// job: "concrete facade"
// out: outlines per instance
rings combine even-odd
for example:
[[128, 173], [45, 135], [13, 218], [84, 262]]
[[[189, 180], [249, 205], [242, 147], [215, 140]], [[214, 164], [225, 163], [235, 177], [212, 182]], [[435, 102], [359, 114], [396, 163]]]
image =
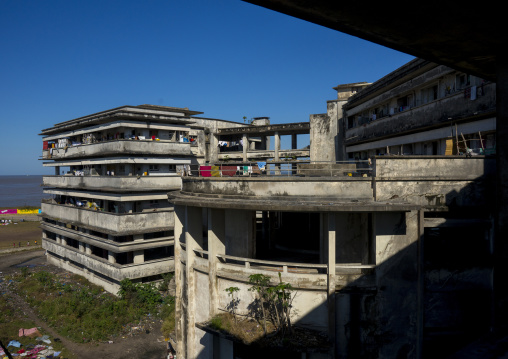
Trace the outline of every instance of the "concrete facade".
[[[396, 358], [446, 357], [472, 341], [488, 333], [494, 321], [490, 305], [494, 298], [493, 275], [493, 249], [494, 187], [496, 171], [495, 148], [495, 84], [417, 58], [374, 84], [350, 84], [337, 86], [338, 99], [327, 102], [327, 114], [311, 115], [309, 123], [310, 144], [308, 161], [297, 161], [292, 171], [275, 171], [259, 176], [200, 178], [184, 177], [181, 191], [168, 194], [175, 207], [175, 243], [177, 283], [177, 323], [178, 355], [187, 358], [231, 358], [245, 353], [240, 342], [223, 336], [207, 326], [208, 321], [226, 307], [229, 300], [225, 288], [238, 286], [239, 311], [245, 315], [255, 298], [248, 285], [248, 275], [261, 273], [270, 276], [275, 285], [278, 273], [297, 290], [293, 323], [325, 335], [330, 339], [330, 347], [287, 354], [310, 358]], [[280, 357], [281, 353], [251, 349], [253, 356]], [[281, 140], [274, 131], [275, 148]]]
[[[233, 357], [240, 345], [233, 340], [223, 349], [223, 341], [213, 340], [216, 335], [205, 323], [230, 302], [225, 289], [231, 286], [240, 287], [238, 312], [246, 314], [255, 297], [249, 290], [248, 275], [261, 273], [270, 276], [275, 284], [278, 271], [283, 279], [299, 291], [294, 302], [294, 324], [329, 335], [333, 345], [322, 352], [306, 352], [306, 357], [367, 358], [413, 358], [435, 354], [441, 340], [447, 340], [451, 350], [458, 348], [467, 335], [479, 336], [489, 330], [490, 312], [488, 308], [479, 309], [469, 300], [453, 295], [459, 287], [475, 298], [492, 295], [492, 266], [483, 260], [491, 255], [485, 244], [491, 241], [489, 212], [478, 212], [491, 206], [489, 189], [494, 181], [495, 160], [481, 156], [470, 158], [463, 156], [381, 156], [373, 158], [372, 177], [343, 177], [207, 178], [183, 178], [182, 191], [169, 195], [177, 213], [175, 245], [177, 256], [175, 271], [181, 275], [177, 283], [178, 303], [182, 303], [177, 316], [178, 354], [186, 358], [207, 357]], [[465, 265], [462, 261], [453, 269], [443, 263], [435, 245], [455, 228], [481, 258]], [[254, 232], [250, 229], [256, 216], [263, 219]], [[468, 220], [459, 214], [470, 210]], [[469, 225], [470, 235], [463, 231]], [[208, 231], [195, 230], [204, 226]]]
[[226, 121], [193, 117], [202, 113], [182, 108], [142, 105], [138, 106], [124, 106], [60, 123], [42, 131], [43, 145], [42, 160], [50, 160], [43, 165], [55, 169], [54, 176], [43, 176], [44, 192], [53, 198], [42, 203], [43, 246], [47, 251], [48, 261], [85, 277], [116, 295], [121, 280], [128, 278], [136, 282], [155, 282], [161, 279], [161, 275], [174, 270], [174, 207], [167, 202], [167, 192], [181, 189], [181, 176], [193, 165], [203, 164], [211, 156], [209, 142], [206, 137], [226, 125], [232, 127], [243, 125]]

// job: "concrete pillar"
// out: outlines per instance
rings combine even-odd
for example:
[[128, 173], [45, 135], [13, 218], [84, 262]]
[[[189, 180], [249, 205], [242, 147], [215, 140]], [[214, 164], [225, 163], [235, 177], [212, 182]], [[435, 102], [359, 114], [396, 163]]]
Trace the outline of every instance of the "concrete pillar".
[[217, 274], [217, 267], [218, 261], [217, 254], [226, 254], [225, 239], [225, 214], [223, 209], [214, 209], [210, 208], [208, 211], [208, 247], [209, 269], [210, 302], [210, 316], [214, 316], [218, 313], [219, 301]]
[[256, 247], [255, 238], [256, 234], [255, 219], [255, 211], [243, 210], [237, 210], [225, 209], [225, 242], [226, 254], [234, 256], [249, 258], [255, 258], [256, 254]]
[[61, 244], [60, 234], [59, 236], [59, 234], [55, 234], [56, 243]]
[[279, 155], [280, 149], [280, 136], [278, 132], [275, 132], [274, 137], [274, 159], [275, 161], [279, 161], [280, 159]]
[[291, 137], [291, 149], [295, 149], [299, 148], [297, 146], [297, 134], [292, 134]]
[[312, 162], [336, 162], [335, 140], [337, 133], [337, 121], [326, 114], [310, 115], [310, 158]]
[[83, 242], [79, 242], [79, 251], [81, 252], [85, 252], [85, 244]]
[[56, 175], [60, 175], [60, 166], [56, 166], [54, 167], [55, 171], [54, 174]]
[[186, 328], [185, 324], [184, 311], [182, 308], [182, 298], [184, 298], [184, 289], [182, 284], [185, 282], [183, 278], [184, 273], [185, 273], [182, 262], [186, 260], [186, 252], [182, 250], [181, 243], [185, 243], [185, 235], [183, 226], [185, 222], [185, 206], [175, 205], [174, 214], [174, 233], [175, 267], [175, 281], [176, 285], [175, 302], [175, 327], [176, 341], [177, 345], [176, 350], [181, 357], [185, 358], [186, 338]]
[[209, 141], [208, 160], [211, 164], [218, 163], [218, 157], [219, 153], [218, 144], [218, 136], [214, 133], [210, 133], [209, 137]]
[[270, 136], [266, 136], [264, 137], [265, 139], [265, 148], [266, 150], [270, 150], [270, 146], [271, 140]]
[[243, 134], [242, 140], [243, 146], [243, 161], [246, 162], [247, 162], [247, 151], [249, 147], [249, 145], [248, 138], [246, 134]]
[[111, 263], [116, 263], [116, 253], [109, 251], [108, 252], [108, 262]]
[[133, 251], [133, 260], [134, 264], [140, 264], [144, 263], [144, 250], [136, 250], [138, 251]]
[[[327, 214], [328, 220], [328, 230], [327, 253], [327, 268], [328, 276], [327, 280], [328, 290], [328, 298], [327, 302], [328, 306], [328, 335], [332, 343], [335, 343], [336, 322], [335, 319], [335, 296], [336, 256], [336, 236], [335, 213], [333, 212]], [[333, 349], [334, 353], [335, 349]]]
[[60, 240], [62, 245], [67, 245], [67, 241], [65, 237], [64, 236], [60, 236]]
[[500, 50], [497, 59], [496, 104], [496, 160], [497, 164], [496, 183], [496, 199], [494, 223], [494, 295], [495, 307], [493, 317], [494, 319], [493, 324], [495, 329], [502, 327], [508, 321], [508, 287], [505, 283], [508, 276], [508, 187], [506, 179], [508, 178], [508, 166], [504, 166], [508, 159], [508, 56], [504, 52]]
[[86, 254], [91, 255], [92, 253], [92, 249], [90, 244], [85, 244], [85, 252]]
[[186, 206], [185, 224], [184, 227], [185, 231], [186, 253], [186, 288], [188, 301], [186, 310], [187, 344], [187, 358], [197, 358], [199, 353], [195, 350], [199, 347], [197, 331], [198, 330], [195, 326], [196, 302], [196, 281], [195, 274], [193, 269], [195, 261], [195, 256], [194, 249], [202, 249], [203, 245], [202, 218], [202, 209], [198, 207], [192, 207]]

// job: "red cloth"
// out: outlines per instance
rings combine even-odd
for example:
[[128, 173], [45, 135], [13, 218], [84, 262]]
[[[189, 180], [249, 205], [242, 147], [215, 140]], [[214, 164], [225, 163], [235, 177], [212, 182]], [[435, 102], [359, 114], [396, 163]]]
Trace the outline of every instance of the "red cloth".
[[200, 166], [200, 176], [205, 177], [211, 177], [211, 167], [213, 166]]
[[236, 175], [237, 170], [237, 166], [222, 166], [221, 168], [222, 172], [222, 176], [231, 176], [231, 177]]
[[43, 141], [43, 150], [47, 150], [48, 148], [48, 141]]

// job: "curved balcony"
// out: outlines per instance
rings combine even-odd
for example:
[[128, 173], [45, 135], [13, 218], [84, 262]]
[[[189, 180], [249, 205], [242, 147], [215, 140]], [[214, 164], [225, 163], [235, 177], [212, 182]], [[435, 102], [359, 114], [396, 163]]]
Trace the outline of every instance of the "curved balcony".
[[191, 155], [191, 147], [190, 143], [163, 141], [139, 140], [116, 140], [75, 146], [70, 146], [66, 148], [55, 148], [43, 151], [42, 159], [65, 159], [91, 157], [101, 156], [101, 157], [113, 155], [142, 155], [146, 156], [151, 155], [182, 156], [186, 156]]
[[[262, 274], [271, 278], [271, 282], [274, 286], [279, 283], [279, 273], [281, 282], [290, 283], [296, 295], [293, 304], [295, 316], [293, 322], [319, 330], [326, 330], [328, 323], [328, 308], [327, 299], [329, 284], [328, 268], [326, 264], [314, 264], [263, 260], [225, 255], [217, 255], [215, 274], [217, 283], [217, 301], [218, 309], [225, 308], [230, 304], [231, 298], [227, 293], [226, 289], [233, 286], [241, 289], [237, 292], [239, 300], [238, 313], [247, 315], [249, 311], [249, 305], [255, 301], [256, 293], [250, 290], [249, 276], [255, 274]], [[335, 290], [339, 291], [347, 285], [354, 283], [354, 287], [361, 292], [370, 293], [375, 287], [375, 265], [367, 265], [348, 263], [344, 263], [335, 265]], [[192, 259], [188, 259], [188, 255], [185, 243], [180, 243], [180, 257], [182, 265], [187, 266], [187, 261], [192, 261], [197, 283], [204, 283], [209, 280], [211, 262], [206, 251], [194, 249]], [[210, 295], [208, 286], [198, 285], [195, 293], [196, 297], [205, 298]]]
[[174, 214], [173, 210], [146, 212], [119, 214], [92, 210], [83, 208], [79, 208], [63, 205], [47, 203], [42, 202], [41, 205], [41, 216], [87, 228], [107, 233], [118, 235], [123, 235], [139, 233], [150, 231], [169, 230], [174, 226]]
[[48, 187], [95, 190], [103, 190], [115, 192], [124, 191], [138, 191], [136, 192], [159, 190], [176, 190], [181, 188], [181, 176], [90, 176], [43, 176], [43, 186]]

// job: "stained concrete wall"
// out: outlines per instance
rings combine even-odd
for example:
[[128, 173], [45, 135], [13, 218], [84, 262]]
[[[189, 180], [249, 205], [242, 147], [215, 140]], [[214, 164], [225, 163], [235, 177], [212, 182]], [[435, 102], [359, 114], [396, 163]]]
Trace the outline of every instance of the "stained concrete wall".
[[93, 229], [107, 233], [112, 233], [119, 235], [160, 230], [164, 228], [174, 227], [174, 216], [172, 210], [129, 214], [117, 214], [84, 209], [61, 205], [42, 203], [41, 208], [42, 216], [60, 220], [69, 223]]
[[274, 178], [241, 178], [235, 177], [226, 179], [216, 178], [204, 180], [187, 178], [183, 180], [182, 189], [184, 192], [222, 195], [230, 196], [275, 197], [279, 197], [288, 199], [292, 196], [298, 196], [320, 198], [341, 198], [372, 199], [371, 179], [367, 178], [362, 178], [344, 177], [340, 180], [325, 177], [319, 178], [302, 178], [298, 177]]
[[496, 167], [495, 159], [481, 156], [475, 156], [471, 158], [444, 156], [409, 156], [393, 157], [375, 157], [375, 201], [408, 202], [424, 206], [489, 206], [493, 188], [492, 182]]

